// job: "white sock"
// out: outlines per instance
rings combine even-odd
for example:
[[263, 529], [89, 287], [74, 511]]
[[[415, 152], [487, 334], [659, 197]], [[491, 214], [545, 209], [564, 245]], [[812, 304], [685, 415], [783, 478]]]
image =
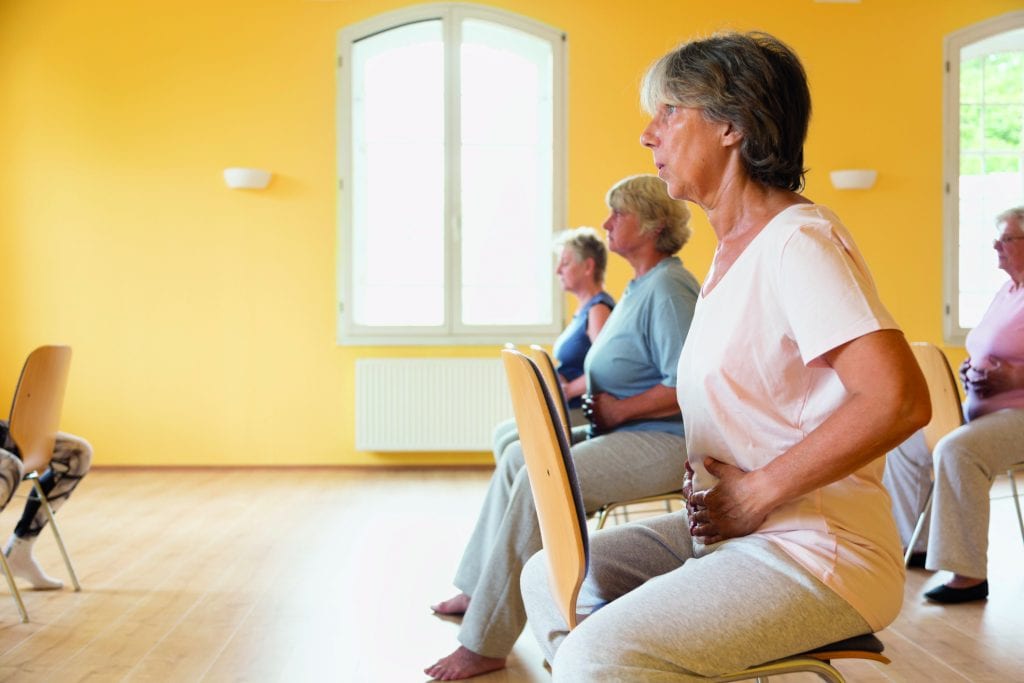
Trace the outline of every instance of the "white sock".
[[63, 582], [47, 575], [38, 564], [32, 555], [32, 551], [36, 538], [27, 539], [12, 535], [3, 551], [12, 574], [29, 582], [35, 590], [55, 590], [63, 587]]

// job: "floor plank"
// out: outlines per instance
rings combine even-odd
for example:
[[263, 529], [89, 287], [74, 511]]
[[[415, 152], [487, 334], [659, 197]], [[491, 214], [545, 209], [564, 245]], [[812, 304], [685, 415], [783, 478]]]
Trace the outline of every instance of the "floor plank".
[[[456, 647], [457, 623], [431, 615], [428, 605], [453, 593], [450, 579], [481, 503], [489, 473], [484, 470], [358, 470], [330, 469], [100, 470], [91, 473], [59, 517], [84, 591], [22, 592], [32, 621], [22, 625], [5, 587], [0, 588], [0, 681], [106, 682], [111, 681], [425, 681], [422, 668]], [[1024, 630], [1024, 549], [1005, 477], [993, 489], [990, 565], [991, 599], [985, 603], [948, 607], [929, 604], [920, 593], [943, 578], [921, 570], [909, 571], [904, 608], [896, 622], [880, 634], [894, 663], [838, 662], [851, 681], [1020, 681], [1024, 658], [1019, 636]], [[538, 647], [527, 634], [519, 640], [506, 670], [474, 679], [482, 683], [539, 683], [549, 681]], [[37, 554], [49, 573], [63, 578], [63, 567], [49, 531], [39, 541]], [[0, 516], [0, 529], [12, 529], [23, 502], [16, 499]], [[817, 680], [807, 674], [772, 679], [785, 683]]]

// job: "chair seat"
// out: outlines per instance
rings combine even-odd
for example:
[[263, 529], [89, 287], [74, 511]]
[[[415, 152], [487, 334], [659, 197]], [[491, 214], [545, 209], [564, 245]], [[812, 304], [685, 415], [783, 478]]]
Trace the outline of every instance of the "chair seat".
[[869, 633], [842, 640], [809, 651], [804, 654], [815, 654], [848, 651], [870, 652], [880, 654], [884, 651], [884, 644], [873, 634]]

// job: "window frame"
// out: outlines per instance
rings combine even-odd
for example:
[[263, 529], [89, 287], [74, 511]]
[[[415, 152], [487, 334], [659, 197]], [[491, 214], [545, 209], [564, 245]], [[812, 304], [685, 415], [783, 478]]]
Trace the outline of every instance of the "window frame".
[[[462, 19], [480, 19], [525, 32], [548, 41], [552, 48], [552, 236], [566, 225], [567, 168], [567, 38], [564, 32], [524, 16], [493, 8], [467, 3], [433, 3], [413, 6], [381, 14], [341, 29], [337, 37], [337, 86], [336, 97], [338, 185], [336, 226], [338, 239], [336, 262], [336, 340], [339, 345], [476, 345], [537, 343], [556, 337], [563, 327], [564, 297], [554, 276], [554, 252], [552, 248], [551, 283], [551, 321], [538, 325], [468, 326], [461, 322], [461, 269], [459, 201], [461, 192], [458, 95], [452, 92], [458, 83]], [[355, 286], [352, 265], [354, 234], [353, 203], [350, 198], [354, 175], [354, 156], [351, 144], [352, 128], [352, 45], [359, 40], [404, 25], [431, 20], [442, 20], [445, 45], [445, 132], [446, 189], [445, 194], [445, 324], [439, 327], [358, 325], [352, 318], [352, 307], [345, 304], [353, 300]]]
[[948, 35], [944, 42], [943, 138], [944, 142], [943, 166], [944, 182], [943, 213], [943, 337], [948, 345], [963, 346], [970, 328], [960, 327], [959, 320], [960, 283], [959, 279], [960, 237], [959, 233], [960, 201], [960, 62], [961, 50], [968, 45], [1005, 32], [1024, 29], [1024, 11], [1014, 11], [972, 25]]

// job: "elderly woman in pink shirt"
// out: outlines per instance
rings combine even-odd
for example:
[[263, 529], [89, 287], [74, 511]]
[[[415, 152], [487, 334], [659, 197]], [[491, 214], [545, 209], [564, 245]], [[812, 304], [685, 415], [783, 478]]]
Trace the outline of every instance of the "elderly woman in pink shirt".
[[882, 481], [883, 455], [929, 421], [930, 409], [925, 381], [900, 330], [879, 299], [866, 264], [837, 215], [803, 196], [803, 148], [810, 116], [810, 94], [802, 64], [789, 47], [764, 33], [726, 33], [684, 44], [655, 63], [645, 78], [642, 100], [653, 119], [641, 136], [671, 197], [695, 202], [704, 210], [719, 242], [679, 361], [677, 395], [685, 424], [688, 510], [598, 532], [591, 539], [590, 566], [577, 607], [587, 617], [569, 634], [546, 589], [545, 560], [534, 556], [523, 573], [522, 584], [530, 624], [553, 666], [554, 681], [689, 681], [733, 671], [883, 628], [895, 618], [902, 604], [904, 577], [898, 536]]
[[893, 497], [893, 508], [903, 541], [907, 543], [930, 490], [934, 460], [934, 491], [930, 522], [931, 534], [922, 533], [917, 550], [927, 549], [926, 555], [911, 563], [933, 570], [949, 570], [954, 576], [924, 594], [930, 600], [942, 603], [958, 603], [985, 599], [988, 595], [987, 566], [989, 493], [994, 477], [1022, 459], [1020, 445], [1024, 437], [1024, 206], [1008, 210], [996, 218], [999, 235], [994, 242], [999, 265], [1010, 277], [996, 295], [979, 324], [967, 335], [966, 346], [969, 356], [959, 370], [966, 392], [965, 414], [968, 423], [950, 433], [936, 445], [934, 453], [929, 454], [917, 434], [888, 455], [885, 482]]

